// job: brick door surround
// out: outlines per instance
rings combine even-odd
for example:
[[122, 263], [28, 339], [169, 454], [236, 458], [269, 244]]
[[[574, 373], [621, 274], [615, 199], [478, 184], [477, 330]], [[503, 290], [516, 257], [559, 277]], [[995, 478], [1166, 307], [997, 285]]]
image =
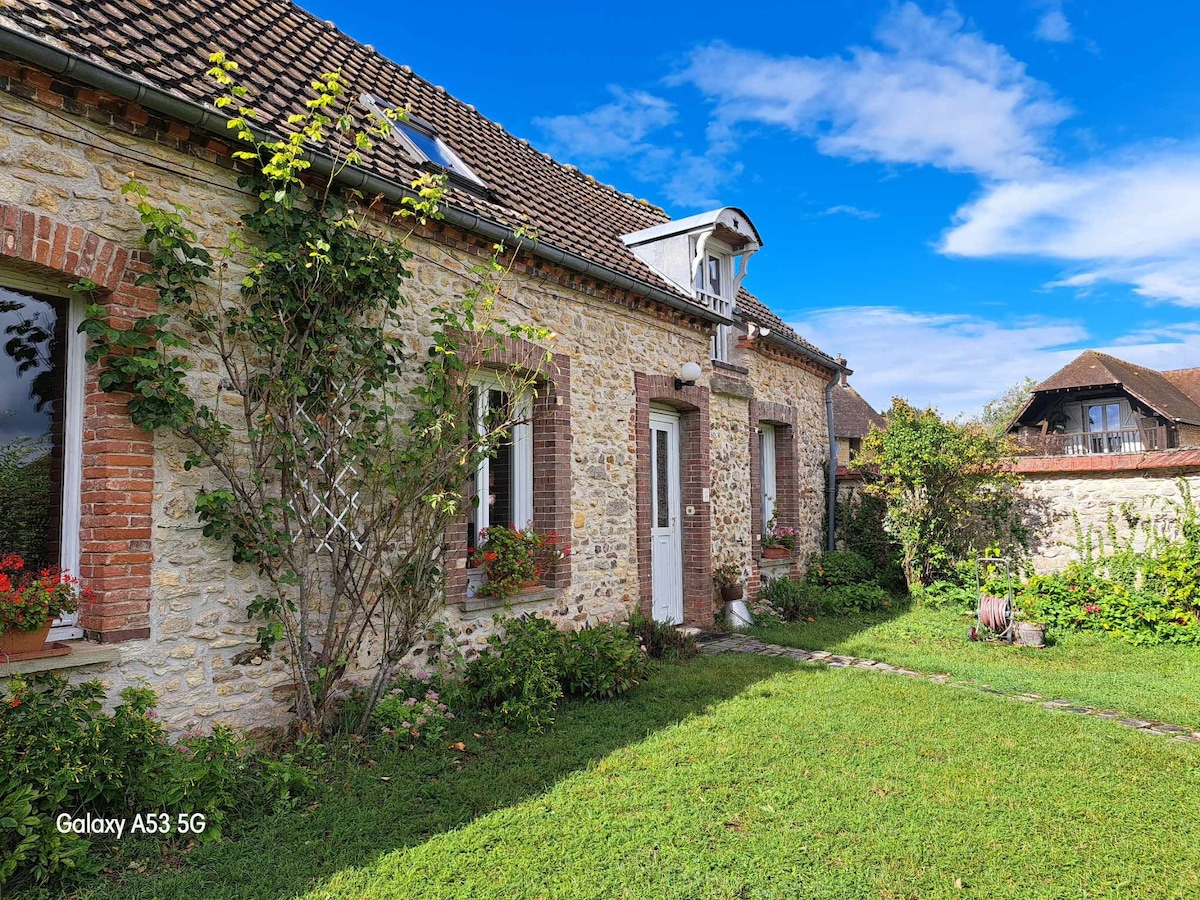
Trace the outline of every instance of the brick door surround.
[[[711, 486], [710, 449], [710, 397], [708, 387], [685, 386], [676, 390], [674, 377], [634, 372], [635, 405], [633, 418], [634, 442], [636, 450], [636, 539], [639, 585], [639, 609], [649, 617], [652, 607], [651, 471], [650, 405], [670, 407], [680, 412], [680, 466], [683, 560], [683, 625], [705, 627], [713, 623], [713, 592], [711, 546], [711, 510], [704, 498]], [[689, 507], [695, 512], [686, 514]]]
[[[766, 525], [763, 521], [760, 500], [762, 477], [760, 469], [759, 444], [760, 424], [771, 424], [775, 429], [776, 487], [775, 519], [779, 525], [797, 527], [799, 523], [799, 479], [797, 447], [797, 411], [795, 406], [773, 402], [750, 400], [748, 407], [751, 508], [751, 576], [747, 592], [752, 597], [756, 596], [761, 582], [758, 563], [761, 553], [761, 534]], [[799, 571], [797, 557], [792, 557], [789, 574], [796, 575]]]

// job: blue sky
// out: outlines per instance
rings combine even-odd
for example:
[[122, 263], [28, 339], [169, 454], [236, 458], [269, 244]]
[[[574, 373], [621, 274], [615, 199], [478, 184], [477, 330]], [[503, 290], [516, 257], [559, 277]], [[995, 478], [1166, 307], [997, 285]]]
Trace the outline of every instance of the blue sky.
[[454, 94], [544, 151], [683, 216], [722, 204], [743, 207], [765, 238], [745, 284], [822, 349], [848, 357], [858, 389], [881, 409], [893, 394], [967, 414], [1024, 376], [1044, 377], [1088, 346], [1160, 369], [1200, 365], [1200, 83], [1196, 75], [1200, 6], [1188, 3], [1048, 0], [901, 3], [884, 0], [834, 0], [740, 7], [726, 3], [456, 4], [443, 14], [383, 16], [378, 2], [302, 0], [307, 8]]

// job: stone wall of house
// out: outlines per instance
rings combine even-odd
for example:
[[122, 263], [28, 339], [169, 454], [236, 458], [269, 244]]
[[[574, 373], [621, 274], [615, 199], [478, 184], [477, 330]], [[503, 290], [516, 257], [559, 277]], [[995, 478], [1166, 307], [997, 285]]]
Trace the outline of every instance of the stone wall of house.
[[[565, 286], [525, 266], [508, 279], [503, 312], [513, 319], [550, 328], [558, 335], [554, 349], [571, 357], [572, 454], [571, 586], [540, 604], [535, 610], [578, 626], [628, 610], [638, 598], [633, 372], [675, 374], [684, 362], [708, 363], [708, 336], [696, 329]], [[120, 642], [117, 662], [71, 671], [74, 678], [100, 677], [114, 691], [127, 684], [147, 683], [159, 691], [161, 716], [176, 731], [220, 721], [242, 727], [280, 722], [285, 716], [290, 671], [283, 661], [254, 653], [256, 624], [246, 620], [246, 605], [261, 588], [249, 567], [230, 564], [228, 549], [203, 537], [193, 510], [195, 491], [210, 475], [202, 470], [185, 471], [183, 447], [161, 434], [154, 442], [150, 584], [149, 639]], [[152, 202], [186, 204], [194, 227], [210, 247], [221, 243], [250, 203], [227, 169], [180, 146], [177, 151], [130, 135], [127, 129], [90, 121], [85, 130], [65, 114], [51, 115], [39, 104], [0, 91], [0, 109], [22, 123], [0, 130], [0, 200], [85, 226], [122, 247], [138, 248], [142, 229], [134, 208], [118, 194], [131, 172], [147, 186]], [[751, 382], [763, 397], [797, 406], [804, 553], [819, 545], [825, 448], [821, 378], [777, 360], [756, 359]], [[746, 400], [726, 397], [713, 403], [713, 470], [722, 474], [713, 487], [714, 551], [749, 544], [748, 422]], [[434, 301], [461, 294], [473, 281], [469, 268], [479, 261], [469, 249], [417, 239], [408, 294], [413, 304], [412, 336], [415, 350], [430, 327], [423, 311]], [[470, 613], [453, 606], [444, 614], [468, 647], [478, 646], [490, 631], [493, 610]], [[197, 392], [213, 398], [219, 387], [216, 359], [199, 357], [192, 375]]]
[[1177, 504], [1181, 502], [1180, 479], [1187, 483], [1194, 497], [1200, 499], [1200, 473], [1152, 472], [1081, 472], [1024, 474], [1022, 491], [1025, 499], [1025, 521], [1033, 536], [1030, 562], [1038, 573], [1060, 571], [1079, 556], [1076, 549], [1081, 534], [1107, 541], [1110, 520], [1122, 542], [1132, 537], [1136, 547], [1143, 546], [1146, 525], [1172, 533], [1177, 519]]
[[712, 545], [715, 566], [732, 560], [741, 566], [746, 577], [751, 575], [751, 504], [758, 501], [752, 495], [748, 450], [750, 445], [748, 401], [745, 397], [730, 393], [714, 391], [710, 412], [712, 435], [710, 446], [712, 478]]
[[757, 401], [795, 407], [796, 413], [795, 431], [799, 502], [798, 525], [801, 534], [797, 544], [798, 573], [802, 575], [810, 555], [821, 550], [824, 532], [825, 498], [829, 441], [824, 399], [824, 393], [829, 376], [823, 376], [790, 361], [751, 351], [741, 351], [747, 356], [754, 355], [745, 364], [750, 370], [750, 379]]

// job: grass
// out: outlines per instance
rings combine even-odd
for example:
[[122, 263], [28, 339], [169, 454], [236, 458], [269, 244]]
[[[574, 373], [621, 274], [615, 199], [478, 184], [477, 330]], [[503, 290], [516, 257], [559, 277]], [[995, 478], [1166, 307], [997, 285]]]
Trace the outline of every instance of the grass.
[[488, 741], [471, 740], [468, 754], [426, 750], [378, 757], [374, 766], [347, 766], [309, 810], [262, 820], [186, 856], [181, 869], [152, 877], [132, 877], [85, 893], [86, 898], [279, 898], [302, 894], [312, 900], [375, 898], [799, 898], [1190, 897], [1200, 895], [1200, 747], [1136, 733], [1107, 722], [1071, 716], [921, 681], [855, 671], [797, 668], [783, 660], [728, 655], [665, 669], [622, 701], [565, 706], [556, 725], [542, 735], [502, 735]]
[[1099, 633], [1061, 632], [1054, 634], [1055, 645], [1040, 650], [987, 642], [971, 643], [965, 638], [973, 618], [952, 611], [911, 608], [905, 611], [852, 617], [823, 617], [812, 623], [799, 623], [755, 630], [760, 639], [780, 644], [870, 658], [931, 673], [946, 673], [1001, 689], [1036, 692], [1050, 699], [1063, 699], [1200, 729], [1200, 648], [1183, 646], [1134, 646]]

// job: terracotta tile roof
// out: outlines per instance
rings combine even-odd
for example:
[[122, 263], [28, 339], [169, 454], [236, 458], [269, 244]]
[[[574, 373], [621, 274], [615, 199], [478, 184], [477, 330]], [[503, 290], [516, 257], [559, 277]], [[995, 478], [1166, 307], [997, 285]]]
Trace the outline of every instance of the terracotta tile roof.
[[[283, 132], [288, 114], [302, 111], [310, 80], [328, 71], [340, 70], [352, 96], [367, 92], [428, 122], [488, 187], [487, 195], [452, 185], [447, 199], [455, 206], [509, 228], [533, 227], [541, 243], [569, 251], [637, 280], [692, 300], [691, 296], [654, 272], [621, 242], [621, 236], [671, 220], [665, 211], [556, 161], [449, 94], [292, 3], [279, 0], [176, 0], [168, 4], [137, 0], [0, 0], [0, 27], [14, 28], [187, 100], [208, 106], [218, 91], [204, 75], [211, 51], [221, 50], [241, 65], [236, 77], [253, 92], [250, 99], [264, 126]], [[379, 141], [364, 162], [380, 177], [406, 185], [423, 171], [396, 142]], [[771, 319], [773, 325], [815, 351], [752, 296], [745, 293], [745, 302], [759, 320]]]
[[834, 419], [836, 437], [864, 437], [869, 434], [872, 424], [881, 429], [887, 426], [884, 417], [879, 413], [848, 383], [839, 382], [833, 389]]
[[[1033, 393], [1112, 386], [1119, 386], [1158, 414], [1172, 421], [1200, 425], [1200, 404], [1164, 373], [1128, 362], [1109, 355], [1088, 350], [1034, 388]], [[1184, 375], [1178, 380], [1189, 385], [1194, 380]], [[1198, 370], [1178, 370], [1184, 373]]]
[[[448, 198], [453, 204], [509, 227], [536, 225], [541, 240], [601, 262], [627, 275], [670, 290], [669, 286], [620, 244], [620, 235], [669, 220], [663, 210], [603, 185], [574, 169], [557, 163], [457, 99], [291, 3], [274, 0], [182, 0], [170, 3], [147, 3], [140, 0], [6, 0], [0, 12], [29, 33], [191, 101], [207, 105], [218, 93], [205, 74], [209, 53], [219, 49], [241, 64], [236, 77], [250, 89], [263, 126], [283, 131], [288, 114], [302, 111], [312, 78], [339, 68], [352, 96], [368, 92], [427, 121], [490, 188], [490, 197], [453, 187]], [[422, 172], [395, 141], [379, 141], [366, 162], [380, 176], [406, 184]]]
[[742, 288], [738, 292], [735, 305], [735, 312], [738, 318], [744, 321], [750, 321], [769, 327], [776, 333], [787, 337], [811, 351], [827, 358], [832, 362], [832, 358], [804, 338], [754, 295]]

